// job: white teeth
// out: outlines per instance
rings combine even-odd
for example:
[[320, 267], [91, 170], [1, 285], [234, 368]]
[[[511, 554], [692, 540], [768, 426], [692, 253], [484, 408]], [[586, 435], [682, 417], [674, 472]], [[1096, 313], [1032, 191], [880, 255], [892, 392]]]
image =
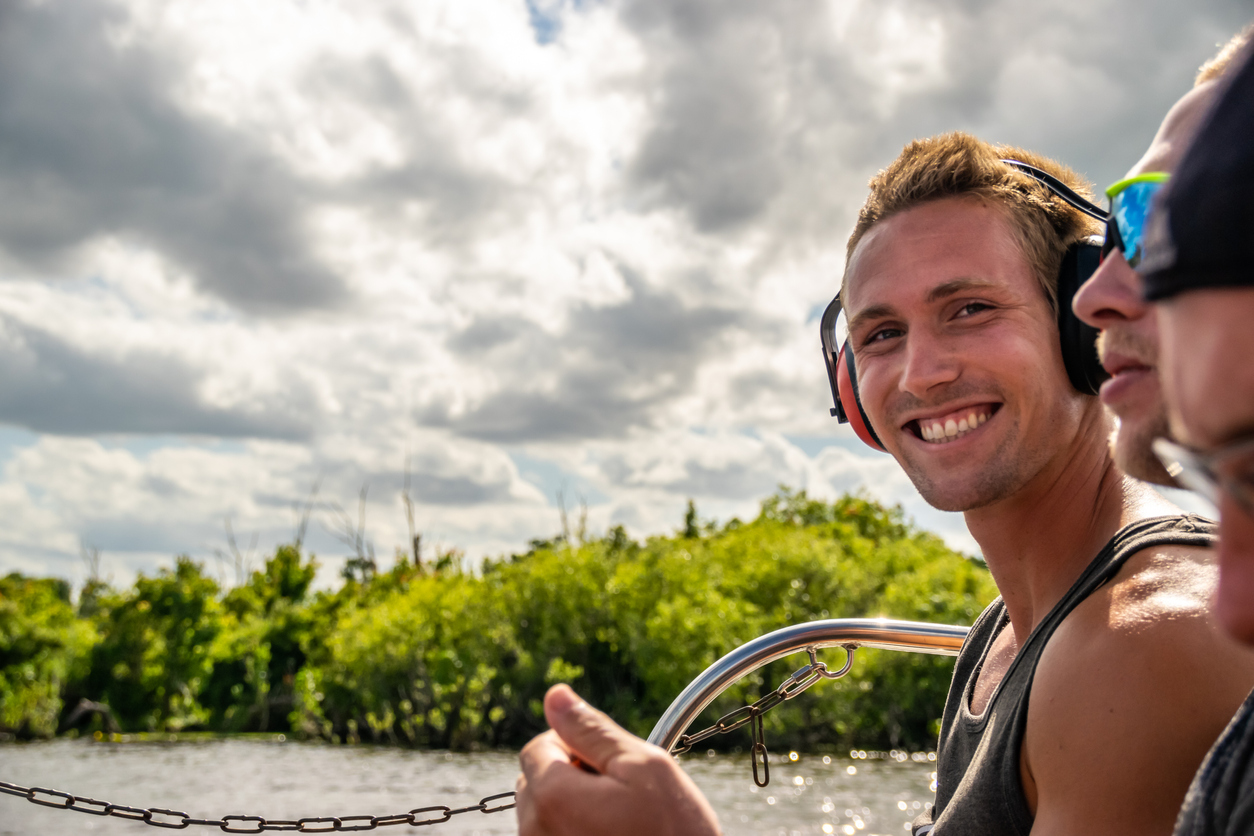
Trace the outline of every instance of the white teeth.
[[963, 435], [975, 429], [986, 422], [990, 416], [986, 413], [977, 413], [972, 409], [968, 414], [956, 420], [952, 418], [945, 421], [943, 425], [938, 421], [934, 421], [929, 425], [920, 419], [919, 426], [919, 434], [925, 441], [938, 444], [945, 443]]

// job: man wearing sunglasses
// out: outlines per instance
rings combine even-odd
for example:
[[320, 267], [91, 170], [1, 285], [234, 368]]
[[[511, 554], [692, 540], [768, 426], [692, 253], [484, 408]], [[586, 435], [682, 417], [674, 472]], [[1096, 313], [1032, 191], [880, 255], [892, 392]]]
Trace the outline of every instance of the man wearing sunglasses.
[[1075, 296], [1073, 304], [1077, 317], [1102, 331], [1097, 345], [1102, 363], [1110, 378], [1101, 388], [1101, 401], [1120, 419], [1111, 443], [1115, 461], [1124, 472], [1139, 479], [1166, 486], [1175, 485], [1151, 450], [1152, 439], [1167, 435], [1167, 419], [1157, 369], [1159, 342], [1157, 319], [1152, 306], [1144, 299], [1142, 282], [1136, 271], [1143, 253], [1143, 231], [1153, 198], [1168, 180], [1215, 97], [1218, 81], [1248, 39], [1248, 31], [1235, 36], [1215, 57], [1200, 69], [1193, 88], [1170, 109], [1148, 150], [1123, 179], [1105, 190], [1111, 206], [1101, 265]]
[[[1181, 483], [1209, 497], [1220, 510], [1216, 617], [1230, 635], [1246, 645], [1254, 645], [1254, 266], [1254, 120], [1254, 47], [1247, 47], [1243, 61], [1179, 167], [1173, 182], [1154, 206], [1145, 236], [1141, 269], [1147, 298], [1155, 302], [1162, 334], [1163, 386], [1171, 428], [1180, 444], [1159, 439], [1153, 444], [1168, 472]], [[1254, 697], [1252, 693], [1208, 756], [1190, 789], [1175, 832], [1181, 836], [1254, 833]]]

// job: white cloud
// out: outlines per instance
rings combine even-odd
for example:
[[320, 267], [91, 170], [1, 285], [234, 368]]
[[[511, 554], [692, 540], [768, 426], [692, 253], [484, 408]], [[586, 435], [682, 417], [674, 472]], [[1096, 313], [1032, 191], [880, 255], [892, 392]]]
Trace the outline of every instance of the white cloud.
[[[859, 449], [831, 418], [812, 310], [829, 299], [843, 265], [843, 244], [868, 178], [912, 136], [963, 127], [1063, 156], [1100, 182], [1120, 175], [1212, 45], [1245, 19], [1239, 9], [1073, 2], [1026, 13], [1020, 4], [830, 2], [826, 5], [748, 2], [450, 0], [419, 3], [233, 3], [100, 0], [82, 4], [15, 4], [0, 40], [0, 188], [15, 196], [0, 212], [0, 421], [31, 431], [9, 441], [0, 494], [9, 529], [0, 541], [0, 568], [73, 574], [80, 542], [100, 545], [122, 579], [182, 550], [207, 558], [224, 545], [223, 519], [263, 550], [293, 535], [293, 509], [321, 477], [321, 501], [351, 507], [368, 484], [367, 526], [381, 557], [409, 538], [398, 497], [408, 456], [422, 531], [475, 556], [515, 550], [558, 529], [553, 490], [590, 494], [593, 527], [625, 523], [636, 536], [677, 527], [689, 496], [704, 516], [753, 515], [759, 499], [781, 482], [821, 495], [861, 488], [974, 551], [960, 518], [928, 510], [890, 459]], [[323, 555], [346, 551], [327, 532], [324, 507], [309, 541]], [[1135, 19], [1134, 34], [1105, 24]]]

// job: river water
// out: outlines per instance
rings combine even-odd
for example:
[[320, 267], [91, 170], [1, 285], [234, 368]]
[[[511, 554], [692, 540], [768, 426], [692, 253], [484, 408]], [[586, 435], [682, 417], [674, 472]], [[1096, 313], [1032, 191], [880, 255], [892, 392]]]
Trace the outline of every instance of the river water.
[[[258, 815], [269, 819], [396, 814], [427, 805], [468, 806], [489, 795], [512, 790], [517, 772], [516, 756], [506, 752], [464, 754], [284, 741], [280, 737], [117, 743], [72, 740], [0, 745], [0, 780], [27, 786], [41, 786], [131, 807], [181, 810], [193, 817], [216, 818], [225, 815]], [[908, 833], [908, 823], [932, 797], [933, 764], [920, 755], [852, 752], [837, 756], [800, 755], [792, 762], [787, 752], [772, 757], [770, 786], [762, 790], [753, 785], [748, 755], [685, 755], [684, 766], [711, 801], [728, 836], [744, 834], [833, 834], [863, 836]], [[154, 836], [158, 831], [144, 824], [36, 806], [18, 797], [0, 794], [0, 836], [69, 836], [74, 833], [95, 836]], [[517, 833], [513, 810], [488, 815], [470, 812], [418, 832], [447, 836], [466, 836]], [[413, 831], [403, 825], [382, 832], [399, 834]], [[219, 833], [213, 828], [191, 828], [188, 833]]]

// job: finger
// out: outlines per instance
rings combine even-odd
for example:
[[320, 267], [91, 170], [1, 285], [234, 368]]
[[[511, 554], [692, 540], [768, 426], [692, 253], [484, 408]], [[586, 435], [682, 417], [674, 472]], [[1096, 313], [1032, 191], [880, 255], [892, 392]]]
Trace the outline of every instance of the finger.
[[569, 764], [571, 760], [571, 753], [556, 732], [550, 730], [539, 735], [526, 744], [519, 755], [519, 762], [525, 776], [533, 778], [543, 772], [553, 763]]
[[619, 793], [618, 784], [607, 777], [588, 774], [573, 764], [570, 753], [555, 732], [548, 731], [529, 742], [519, 755], [523, 771], [516, 784], [517, 818], [520, 836], [561, 836], [585, 833], [584, 828], [605, 814]]
[[608, 716], [593, 708], [581, 699], [566, 685], [556, 685], [547, 692], [544, 703], [546, 717], [552, 729], [561, 738], [561, 742], [581, 761], [598, 772], [605, 773], [617, 757], [647, 744], [612, 721]]
[[516, 781], [515, 789], [516, 817], [518, 825], [519, 836], [543, 836], [544, 832], [538, 821], [532, 796], [532, 792], [525, 775], [520, 774]]

